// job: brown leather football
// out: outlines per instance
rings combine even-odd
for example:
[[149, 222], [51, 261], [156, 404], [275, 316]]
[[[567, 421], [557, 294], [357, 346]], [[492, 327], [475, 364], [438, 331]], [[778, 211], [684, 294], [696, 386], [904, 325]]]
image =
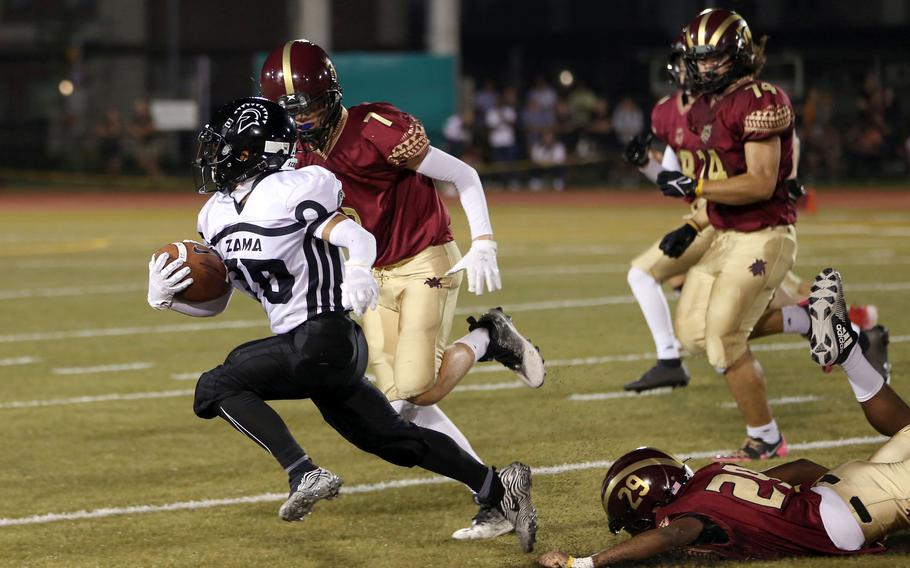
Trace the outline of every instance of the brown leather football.
[[190, 276], [194, 281], [187, 289], [176, 294], [177, 297], [190, 302], [203, 302], [222, 297], [230, 288], [227, 276], [226, 266], [214, 250], [204, 244], [189, 240], [171, 243], [161, 248], [155, 253], [156, 259], [159, 254], [166, 253], [172, 259], [181, 258], [190, 269]]

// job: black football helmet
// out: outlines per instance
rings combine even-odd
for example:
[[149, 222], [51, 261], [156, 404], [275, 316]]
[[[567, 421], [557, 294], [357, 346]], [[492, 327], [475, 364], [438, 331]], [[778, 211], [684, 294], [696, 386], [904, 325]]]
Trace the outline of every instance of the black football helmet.
[[[755, 56], [751, 31], [745, 19], [734, 11], [716, 8], [709, 8], [697, 15], [683, 30], [683, 37], [685, 44], [684, 57], [688, 79], [697, 92], [709, 94], [720, 92], [737, 79], [755, 72]], [[722, 73], [715, 71], [700, 72], [698, 68], [699, 59], [729, 55], [731, 66], [729, 71]]]
[[618, 458], [609, 469], [602, 483], [601, 496], [602, 505], [608, 517], [609, 528], [614, 534], [623, 529], [633, 535], [655, 528], [655, 508], [669, 503], [693, 474], [692, 469], [670, 454], [651, 447], [641, 447]]
[[209, 123], [202, 128], [198, 136], [197, 154], [194, 164], [194, 176], [198, 193], [210, 193], [215, 191], [230, 192], [240, 183], [263, 173], [283, 169], [293, 169], [295, 165], [296, 128], [293, 120], [281, 106], [264, 98], [248, 97], [234, 100], [217, 109]]

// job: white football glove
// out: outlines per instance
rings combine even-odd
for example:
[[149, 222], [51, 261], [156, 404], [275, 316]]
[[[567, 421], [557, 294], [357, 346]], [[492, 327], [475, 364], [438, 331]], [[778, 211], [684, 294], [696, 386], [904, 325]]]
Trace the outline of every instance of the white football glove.
[[356, 315], [361, 316], [368, 309], [376, 309], [379, 289], [370, 269], [361, 265], [346, 264], [345, 277], [341, 285], [343, 307], [352, 309]]
[[149, 263], [149, 273], [148, 302], [151, 307], [162, 310], [170, 308], [175, 294], [186, 289], [193, 283], [193, 279], [187, 277], [191, 271], [189, 267], [180, 268], [184, 263], [181, 259], [176, 259], [166, 265], [169, 258], [168, 254], [162, 253], [157, 258], [153, 254]]
[[466, 271], [469, 292], [479, 295], [484, 293], [484, 284], [489, 292], [493, 292], [502, 288], [500, 273], [498, 267], [496, 257], [497, 246], [495, 241], [482, 239], [473, 241], [471, 247], [466, 255], [450, 269], [446, 273], [447, 277], [461, 270]]

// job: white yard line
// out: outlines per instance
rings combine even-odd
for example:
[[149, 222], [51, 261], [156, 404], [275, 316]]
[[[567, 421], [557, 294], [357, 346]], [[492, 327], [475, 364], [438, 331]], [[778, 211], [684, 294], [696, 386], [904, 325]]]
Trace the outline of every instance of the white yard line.
[[[124, 394], [116, 393], [68, 398], [22, 401], [0, 402], [0, 410], [7, 409], [80, 404], [100, 402], [174, 397], [194, 394], [192, 390], [171, 390]], [[631, 362], [654, 359], [653, 353], [598, 356], [563, 359], [555, 359], [547, 361], [548, 368], [563, 366], [578, 366], [597, 365], [615, 362]], [[525, 385], [519, 381], [457, 386], [453, 392], [488, 391], [519, 388]], [[752, 346], [752, 351], [778, 351], [806, 349], [806, 343], [802, 341], [758, 344]], [[606, 399], [639, 396], [632, 393], [625, 394], [599, 393], [577, 394], [578, 397], [591, 396], [591, 399], [571, 398], [569, 400], [597, 400], [601, 397]], [[489, 364], [472, 369], [471, 374], [500, 372], [512, 373], [498, 364]], [[891, 336], [891, 343], [901, 343], [910, 341], [910, 335]], [[188, 381], [191, 373], [184, 373], [171, 376], [185, 376]], [[666, 394], [658, 388], [650, 394]], [[198, 377], [197, 373], [191, 375]]]
[[59, 375], [72, 375], [81, 374], [104, 373], [127, 371], [142, 370], [153, 368], [156, 364], [152, 362], [134, 362], [136, 363], [116, 364], [104, 365], [85, 367], [71, 367], [53, 368], [52, 373]]
[[[70, 512], [37, 514], [24, 517], [0, 518], [0, 527], [42, 524], [59, 521], [71, 521], [124, 515], [188, 510], [266, 502], [280, 502], [287, 498], [286, 493], [267, 493], [258, 495], [230, 498], [186, 501], [157, 505], [143, 505], [103, 508]], [[372, 493], [394, 489], [455, 482], [444, 477], [435, 476], [430, 477], [399, 479], [369, 484], [354, 485], [342, 488], [342, 494]], [[791, 450], [810, 450], [880, 443], [887, 439], [881, 436], [871, 436], [832, 440], [821, 440], [809, 442], [789, 444]], [[533, 467], [534, 476], [549, 475], [556, 475], [568, 472], [595, 469], [606, 470], [613, 462], [609, 460], [568, 463], [550, 466]], [[688, 452], [679, 452], [677, 455], [694, 459], [705, 459], [729, 451], [728, 449]]]
[[53, 288], [44, 288], [0, 290], [0, 301], [5, 300], [15, 300], [31, 298], [39, 298], [96, 295], [99, 294], [114, 294], [119, 293], [143, 291], [147, 289], [147, 284], [138, 284], [134, 283], [129, 283], [109, 285], [85, 286], [76, 286]]
[[171, 379], [183, 381], [188, 380], [195, 380], [199, 378], [203, 371], [198, 372], [176, 373], [171, 375]]
[[[798, 396], [792, 396], [773, 399], [768, 399], [768, 404], [772, 406], [795, 404], [800, 404], [808, 402], [815, 402], [824, 400], [825, 397], [813, 395], [800, 395]], [[720, 404], [717, 406], [724, 408], [737, 408], [736, 402], [725, 402]]]
[[9, 366], [24, 365], [36, 363], [42, 359], [36, 357], [24, 356], [20, 357], [6, 358], [0, 359], [0, 367]]

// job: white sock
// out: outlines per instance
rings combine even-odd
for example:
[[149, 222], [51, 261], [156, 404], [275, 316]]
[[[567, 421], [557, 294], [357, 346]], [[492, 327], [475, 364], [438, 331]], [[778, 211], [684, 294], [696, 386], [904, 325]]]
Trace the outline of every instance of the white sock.
[[474, 354], [475, 363], [485, 354], [490, 341], [489, 333], [487, 329], [483, 328], [477, 328], [454, 342], [463, 344], [470, 348]]
[[479, 462], [483, 463], [472, 447], [466, 437], [438, 406], [434, 404], [430, 406], [423, 406], [413, 405], [416, 409], [416, 415], [412, 420], [413, 423], [419, 426], [433, 430], [449, 436], [463, 450]]
[[633, 267], [628, 271], [627, 279], [631, 289], [641, 309], [654, 341], [658, 359], [679, 359], [679, 354], [668, 304], [660, 284], [651, 276], [638, 268]]
[[857, 401], [862, 402], [867, 401], [877, 394], [885, 384], [885, 380], [863, 355], [857, 341], [842, 365]]
[[805, 335], [810, 332], [810, 322], [809, 315], [803, 307], [795, 305], [785, 306], [781, 308], [783, 323], [783, 333], [788, 334], [794, 334]]
[[779, 441], [781, 437], [778, 427], [775, 420], [770, 421], [772, 422], [762, 426], [756, 427], [747, 426], [747, 436], [760, 439], [766, 443], [773, 444]]

